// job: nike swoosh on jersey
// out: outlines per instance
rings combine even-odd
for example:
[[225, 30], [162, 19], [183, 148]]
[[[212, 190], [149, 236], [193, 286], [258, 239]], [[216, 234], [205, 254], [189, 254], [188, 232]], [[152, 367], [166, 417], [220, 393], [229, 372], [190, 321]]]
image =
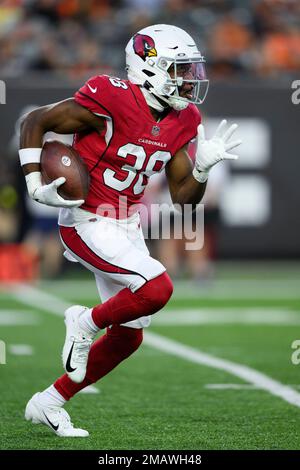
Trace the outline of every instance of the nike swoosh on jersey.
[[56, 426], [48, 419], [47, 415], [43, 412], [44, 415], [46, 419], [52, 428], [56, 431], [58, 430], [59, 426], [60, 425], [56, 425]]
[[96, 93], [97, 91], [97, 87], [94, 88], [92, 87], [88, 84], [88, 86], [92, 93]]
[[68, 358], [66, 364], [66, 368], [67, 372], [72, 372], [76, 370], [76, 368], [72, 368], [71, 365], [71, 361], [72, 353], [74, 345], [74, 343], [73, 343], [69, 353]]

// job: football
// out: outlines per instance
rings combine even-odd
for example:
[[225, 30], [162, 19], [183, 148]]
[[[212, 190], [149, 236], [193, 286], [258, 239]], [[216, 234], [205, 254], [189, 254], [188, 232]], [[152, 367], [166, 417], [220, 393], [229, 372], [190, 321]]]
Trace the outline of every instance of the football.
[[63, 199], [74, 200], [85, 199], [88, 192], [90, 179], [87, 166], [75, 149], [70, 146], [56, 140], [49, 140], [44, 143], [41, 155], [41, 167], [42, 179], [45, 184], [48, 184], [59, 177], [66, 177], [66, 182], [58, 188], [58, 192]]

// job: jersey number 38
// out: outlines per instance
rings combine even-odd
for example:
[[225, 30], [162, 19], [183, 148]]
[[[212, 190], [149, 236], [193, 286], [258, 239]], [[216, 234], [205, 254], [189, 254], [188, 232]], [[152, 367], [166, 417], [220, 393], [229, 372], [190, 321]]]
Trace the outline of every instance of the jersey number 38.
[[[135, 158], [135, 162], [133, 166], [126, 162], [121, 168], [123, 174], [118, 177], [117, 171], [107, 168], [105, 170], [103, 174], [104, 181], [106, 185], [120, 192], [126, 190], [133, 184], [132, 190], [135, 195], [142, 193], [147, 183], [148, 178], [155, 173], [162, 171], [168, 161], [170, 160], [171, 156], [170, 152], [162, 151], [159, 150], [154, 152], [150, 157], [144, 170], [142, 171], [147, 156], [143, 147], [132, 143], [128, 143], [118, 149], [117, 155], [126, 160], [127, 155], [133, 155]], [[134, 181], [138, 173], [138, 178], [134, 184]], [[127, 173], [124, 179], [124, 171]]]

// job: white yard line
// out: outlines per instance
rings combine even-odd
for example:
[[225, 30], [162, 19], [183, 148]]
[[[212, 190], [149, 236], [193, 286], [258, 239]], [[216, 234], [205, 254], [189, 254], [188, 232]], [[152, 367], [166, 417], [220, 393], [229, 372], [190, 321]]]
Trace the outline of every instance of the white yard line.
[[9, 344], [8, 346], [8, 350], [12, 355], [21, 356], [29, 356], [33, 355], [34, 352], [32, 347], [31, 345], [23, 344]]
[[[234, 297], [236, 299], [271, 299], [300, 299], [299, 289], [300, 281], [297, 279], [238, 279], [217, 279], [212, 282], [190, 281], [175, 281], [173, 298], [193, 298], [230, 299]], [[94, 280], [66, 280], [64, 281], [42, 281], [38, 287], [49, 291], [53, 290], [55, 294], [67, 299], [69, 298], [82, 300], [91, 298], [96, 299], [98, 295]]]
[[287, 309], [263, 308], [241, 308], [231, 307], [229, 308], [209, 308], [187, 309], [165, 309], [153, 318], [153, 324], [161, 326], [182, 325], [222, 324], [236, 324], [255, 325], [259, 324], [285, 326], [300, 326], [300, 313]]
[[149, 332], [145, 336], [144, 342], [149, 345], [165, 352], [184, 359], [191, 362], [222, 370], [223, 370], [244, 380], [249, 383], [259, 387], [264, 390], [272, 394], [281, 398], [291, 404], [300, 407], [300, 394], [290, 387], [279, 382], [258, 371], [247, 366], [236, 363], [213, 356], [160, 335]]
[[38, 315], [28, 311], [21, 311], [17, 310], [1, 309], [0, 312], [0, 326], [33, 325], [39, 324], [40, 322]]
[[265, 299], [300, 299], [299, 288], [300, 283], [298, 279], [234, 279], [218, 280], [218, 279], [209, 283], [186, 281], [175, 282], [174, 294], [179, 298], [199, 298], [222, 299]]
[[[153, 317], [153, 323], [161, 326], [178, 325], [219, 324], [240, 324], [253, 325], [257, 324], [276, 325], [281, 326], [285, 325], [300, 326], [300, 313], [287, 309], [263, 308], [230, 308], [211, 308], [191, 309], [165, 309], [158, 315]], [[63, 311], [72, 303], [34, 287], [20, 284], [11, 288], [14, 296], [18, 301], [31, 307], [35, 305], [32, 299], [36, 300], [36, 307], [42, 305], [47, 307], [47, 311], [59, 316], [63, 315]], [[6, 318], [10, 317], [7, 309], [7, 314]]]
[[[144, 337], [144, 343], [152, 347], [190, 362], [206, 366], [225, 371], [237, 377], [272, 394], [295, 406], [300, 407], [300, 393], [288, 386], [281, 383], [258, 371], [247, 366], [213, 356], [168, 338], [146, 330]], [[53, 295], [45, 293], [36, 288], [25, 286], [19, 286], [11, 290], [11, 295], [18, 299], [19, 301], [56, 315], [62, 316], [64, 311], [70, 304]]]
[[[204, 387], [205, 388], [213, 390], [261, 390], [261, 387], [256, 386], [251, 384], [240, 384], [228, 383], [224, 383], [222, 384], [205, 384]], [[297, 384], [289, 385], [289, 386], [298, 389], [300, 388], [300, 385]]]
[[261, 390], [261, 388], [256, 386], [252, 384], [232, 384], [226, 383], [224, 384], [208, 384], [204, 385], [204, 389], [205, 388], [213, 390]]
[[100, 390], [94, 386], [92, 385], [90, 385], [86, 387], [79, 392], [79, 393], [86, 394], [99, 394], [100, 392]]
[[11, 295], [21, 303], [53, 314], [61, 317], [64, 315], [64, 311], [73, 304], [50, 294], [44, 292], [37, 288], [28, 285], [18, 284], [20, 285], [11, 286], [10, 291]]

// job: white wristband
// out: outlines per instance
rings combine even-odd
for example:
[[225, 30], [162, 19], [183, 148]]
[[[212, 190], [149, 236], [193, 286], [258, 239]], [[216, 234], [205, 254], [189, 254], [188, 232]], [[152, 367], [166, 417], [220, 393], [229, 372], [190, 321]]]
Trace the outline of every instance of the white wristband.
[[192, 173], [194, 178], [199, 182], [201, 183], [205, 183], [207, 181], [208, 177], [208, 172], [203, 172], [199, 171], [195, 168], [194, 168]]
[[26, 175], [25, 176], [26, 183], [27, 185], [28, 193], [31, 198], [34, 198], [34, 193], [36, 190], [37, 189], [42, 186], [41, 175], [41, 173], [39, 172], [32, 172]]
[[19, 152], [20, 164], [23, 165], [33, 163], [40, 163], [41, 157], [42, 148], [24, 148], [19, 150]]

